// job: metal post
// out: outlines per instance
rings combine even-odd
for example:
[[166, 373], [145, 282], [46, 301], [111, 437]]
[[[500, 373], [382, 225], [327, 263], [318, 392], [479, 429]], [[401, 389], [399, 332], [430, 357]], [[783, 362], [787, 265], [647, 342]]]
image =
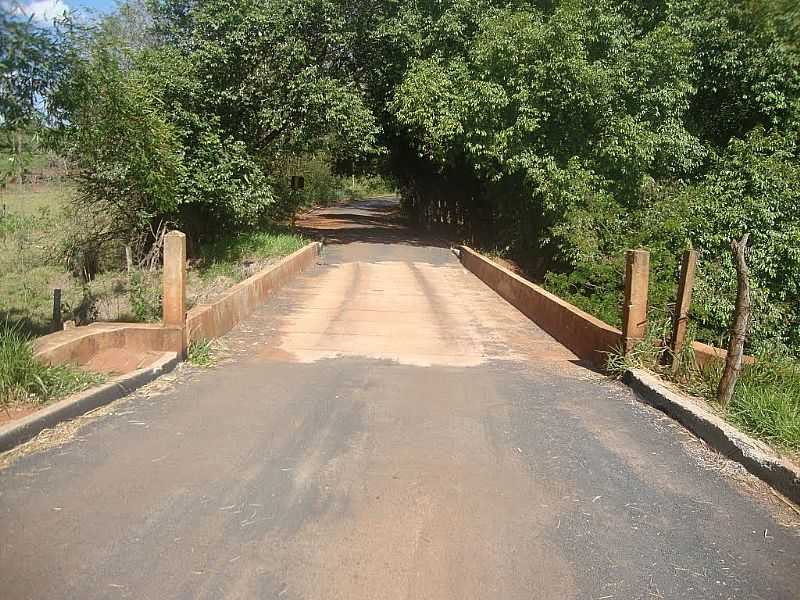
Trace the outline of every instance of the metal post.
[[53, 307], [52, 318], [54, 331], [58, 331], [63, 330], [61, 301], [62, 291], [60, 288], [53, 288]]

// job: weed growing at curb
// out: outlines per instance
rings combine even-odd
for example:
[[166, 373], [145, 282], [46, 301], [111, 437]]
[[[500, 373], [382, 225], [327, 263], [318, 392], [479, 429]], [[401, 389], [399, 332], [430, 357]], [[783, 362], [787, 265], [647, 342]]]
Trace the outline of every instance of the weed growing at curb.
[[0, 326], [0, 407], [6, 408], [15, 403], [42, 403], [84, 390], [105, 380], [104, 375], [83, 371], [67, 365], [47, 365], [35, 359], [32, 343], [29, 336], [22, 332], [20, 327], [7, 322]]
[[198, 340], [190, 343], [187, 352], [187, 360], [193, 365], [201, 367], [207, 367], [214, 363], [214, 358], [212, 344], [212, 340]]

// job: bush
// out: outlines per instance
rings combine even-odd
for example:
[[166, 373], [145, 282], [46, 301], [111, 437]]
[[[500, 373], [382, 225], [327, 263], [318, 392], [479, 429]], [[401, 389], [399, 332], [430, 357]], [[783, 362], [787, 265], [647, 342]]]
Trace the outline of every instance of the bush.
[[128, 288], [131, 310], [136, 321], [143, 322], [155, 322], [160, 320], [162, 316], [162, 289], [154, 274], [137, 271], [131, 273], [129, 277]]

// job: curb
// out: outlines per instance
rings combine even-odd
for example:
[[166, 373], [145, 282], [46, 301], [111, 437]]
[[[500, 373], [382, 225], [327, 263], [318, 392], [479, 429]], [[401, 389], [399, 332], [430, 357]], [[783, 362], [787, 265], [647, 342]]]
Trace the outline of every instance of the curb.
[[123, 397], [175, 368], [179, 361], [176, 352], [166, 352], [153, 365], [120, 376], [102, 385], [71, 396], [46, 407], [13, 423], [0, 427], [0, 452], [6, 451], [33, 438], [45, 429], [51, 428], [60, 422], [72, 419]]
[[710, 446], [727, 457], [739, 463], [749, 472], [762, 480], [794, 502], [800, 504], [800, 467], [781, 457], [766, 445], [743, 433], [690, 398], [669, 389], [654, 375], [639, 369], [628, 369], [623, 376], [623, 382], [630, 387], [641, 401], [660, 410], [677, 421]]

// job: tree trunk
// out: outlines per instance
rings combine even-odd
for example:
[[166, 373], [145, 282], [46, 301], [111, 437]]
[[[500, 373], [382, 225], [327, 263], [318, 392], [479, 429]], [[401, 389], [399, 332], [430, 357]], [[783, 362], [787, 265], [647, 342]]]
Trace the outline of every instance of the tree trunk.
[[724, 371], [717, 392], [717, 399], [723, 407], [727, 406], [733, 395], [734, 389], [741, 370], [744, 346], [747, 334], [751, 310], [750, 290], [748, 278], [749, 272], [745, 258], [745, 252], [749, 235], [746, 233], [739, 242], [730, 241], [736, 267], [738, 284], [735, 310], [727, 352]]

